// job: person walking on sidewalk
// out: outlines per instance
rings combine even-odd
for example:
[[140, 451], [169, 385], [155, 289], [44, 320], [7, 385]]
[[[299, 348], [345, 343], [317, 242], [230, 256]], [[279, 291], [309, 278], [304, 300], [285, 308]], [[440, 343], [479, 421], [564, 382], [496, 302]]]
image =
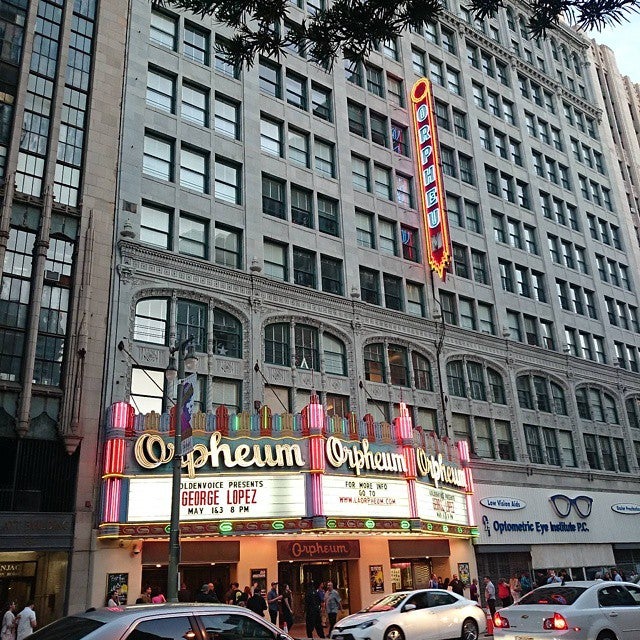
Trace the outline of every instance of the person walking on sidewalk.
[[329, 622], [329, 637], [337, 620], [337, 616], [341, 608], [341, 599], [339, 593], [333, 589], [333, 582], [327, 582], [327, 590], [325, 596], [325, 606]]
[[320, 639], [325, 639], [322, 623], [321, 612], [322, 603], [317, 590], [311, 581], [307, 586], [307, 590], [305, 594], [305, 612], [306, 634], [307, 638], [312, 638], [314, 629]]

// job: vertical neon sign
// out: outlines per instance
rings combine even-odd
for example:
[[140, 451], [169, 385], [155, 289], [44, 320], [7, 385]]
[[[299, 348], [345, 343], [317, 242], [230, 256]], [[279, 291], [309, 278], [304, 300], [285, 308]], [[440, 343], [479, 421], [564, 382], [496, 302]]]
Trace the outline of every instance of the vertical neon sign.
[[417, 152], [418, 174], [420, 189], [419, 195], [424, 223], [426, 247], [429, 267], [444, 281], [446, 277], [446, 269], [450, 262], [451, 255], [449, 229], [440, 163], [439, 151], [430, 80], [421, 77], [414, 85], [411, 92], [412, 112]]

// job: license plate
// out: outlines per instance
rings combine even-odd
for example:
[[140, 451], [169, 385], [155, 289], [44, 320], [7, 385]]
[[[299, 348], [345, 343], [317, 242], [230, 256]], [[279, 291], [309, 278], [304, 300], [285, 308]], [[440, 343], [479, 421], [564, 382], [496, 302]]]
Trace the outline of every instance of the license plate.
[[516, 635], [514, 639], [515, 640], [534, 640], [532, 636], [530, 636]]

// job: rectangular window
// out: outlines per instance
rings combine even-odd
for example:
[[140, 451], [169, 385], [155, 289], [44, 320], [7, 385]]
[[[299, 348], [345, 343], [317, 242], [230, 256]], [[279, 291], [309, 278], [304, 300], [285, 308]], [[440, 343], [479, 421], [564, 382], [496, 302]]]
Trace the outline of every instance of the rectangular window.
[[318, 217], [318, 229], [322, 232], [337, 237], [341, 236], [340, 235], [338, 208], [338, 202], [335, 200], [324, 196], [318, 195], [317, 201]]
[[347, 108], [348, 106], [348, 119], [349, 131], [362, 137], [367, 137], [366, 124], [366, 111], [365, 107], [354, 102], [348, 101]]
[[352, 172], [352, 179], [353, 185], [356, 189], [360, 189], [365, 191], [369, 191], [371, 190], [368, 160], [352, 154], [351, 158]]
[[308, 251], [294, 246], [293, 251], [293, 280], [295, 284], [302, 285], [307, 287], [316, 288], [316, 257], [314, 252]]
[[215, 197], [222, 200], [236, 204], [241, 204], [241, 194], [240, 179], [241, 171], [240, 167], [236, 164], [220, 158], [215, 158]]
[[311, 106], [313, 115], [327, 121], [332, 122], [332, 113], [331, 90], [312, 82], [311, 87]]
[[192, 61], [205, 65], [209, 65], [209, 32], [190, 24], [185, 24], [184, 31], [183, 53], [186, 58]]
[[304, 167], [308, 168], [310, 163], [309, 150], [309, 136], [306, 132], [298, 131], [290, 127], [288, 128], [288, 158], [294, 163]]
[[175, 78], [155, 69], [149, 68], [148, 73], [147, 80], [146, 101], [149, 106], [171, 113], [175, 112]]
[[385, 302], [385, 307], [403, 312], [403, 296], [402, 279], [398, 277], [387, 274], [383, 274], [383, 279]]
[[188, 122], [202, 126], [208, 126], [209, 114], [208, 116], [209, 108], [208, 102], [209, 98], [208, 90], [189, 83], [183, 82], [182, 93], [181, 117]]
[[384, 90], [383, 73], [381, 69], [369, 65], [365, 65], [366, 71], [366, 80], [367, 90], [377, 96], [384, 97]]
[[342, 261], [328, 256], [323, 255], [320, 260], [321, 264], [321, 273], [322, 291], [339, 295], [343, 295], [343, 276]]
[[146, 133], [144, 139], [143, 166], [143, 173], [162, 180], [171, 181], [173, 178], [173, 143], [170, 141], [152, 134]]
[[308, 108], [307, 86], [307, 82], [306, 78], [289, 71], [286, 72], [286, 100], [288, 104], [292, 105], [304, 110]]
[[176, 51], [177, 37], [177, 17], [153, 9], [151, 13], [150, 31], [149, 38], [152, 43], [165, 47], [173, 51]]
[[407, 282], [405, 289], [407, 300], [407, 313], [420, 317], [424, 317], [424, 301], [422, 285], [409, 282]]
[[228, 41], [220, 37], [216, 37], [215, 42], [215, 71], [232, 79], [239, 79], [240, 75], [240, 67], [232, 64], [225, 52], [225, 47], [228, 43]]
[[372, 214], [356, 210], [356, 222], [357, 242], [358, 246], [366, 248], [375, 248], [375, 239], [373, 227], [373, 218]]
[[310, 228], [313, 228], [314, 224], [312, 199], [314, 194], [310, 191], [293, 185], [291, 187], [291, 220], [296, 224]]
[[207, 221], [200, 220], [193, 217], [181, 214], [179, 222], [179, 245], [178, 247], [179, 253], [205, 259], [207, 258], [208, 232], [208, 225]]
[[200, 193], [208, 193], [209, 189], [208, 180], [208, 154], [195, 149], [186, 148], [182, 146], [180, 156], [180, 186], [191, 189]]
[[376, 271], [362, 267], [360, 267], [360, 281], [361, 297], [364, 302], [368, 302], [376, 305], [380, 305], [380, 292], [379, 275]]
[[370, 110], [370, 128], [371, 140], [376, 143], [386, 147], [389, 147], [388, 126], [387, 118]]
[[334, 144], [318, 139], [317, 136], [314, 141], [314, 165], [316, 170], [327, 177], [335, 178]]
[[140, 238], [141, 242], [157, 246], [167, 250], [170, 245], [171, 212], [167, 210], [143, 203], [141, 207]]
[[264, 239], [264, 271], [266, 276], [278, 279], [284, 281], [288, 281], [287, 247], [285, 245]]
[[279, 157], [283, 157], [282, 128], [282, 124], [261, 115], [260, 122], [260, 140], [261, 150], [271, 155]]
[[262, 209], [263, 213], [282, 219], [286, 219], [285, 196], [285, 182], [263, 174], [262, 179]]
[[236, 103], [216, 95], [214, 111], [214, 127], [216, 132], [234, 139], [239, 139], [239, 105]]
[[384, 199], [393, 200], [391, 180], [391, 171], [389, 168], [374, 164], [374, 190], [376, 195]]
[[215, 252], [214, 259], [216, 263], [227, 267], [239, 269], [242, 268], [242, 231], [216, 224], [214, 236], [214, 250]]
[[379, 239], [379, 251], [388, 255], [398, 256], [396, 236], [396, 226], [394, 222], [385, 220], [380, 218], [378, 223]]
[[281, 74], [281, 70], [280, 66], [265, 59], [261, 58], [259, 62], [259, 86], [261, 91], [266, 94], [278, 98], [282, 98]]

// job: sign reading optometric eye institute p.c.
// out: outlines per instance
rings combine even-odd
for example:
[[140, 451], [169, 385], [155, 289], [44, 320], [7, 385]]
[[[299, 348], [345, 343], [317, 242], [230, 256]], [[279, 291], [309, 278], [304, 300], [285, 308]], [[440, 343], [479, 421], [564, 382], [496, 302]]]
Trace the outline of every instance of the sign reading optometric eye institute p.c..
[[500, 486], [500, 493], [496, 492], [496, 486], [476, 484], [474, 496], [477, 507], [476, 519], [478, 523], [479, 544], [514, 544], [595, 543], [611, 543], [612, 530], [615, 530], [615, 542], [620, 543], [630, 542], [637, 543], [637, 533], [640, 528], [640, 494], [629, 494], [576, 490], [555, 491], [528, 487]]
[[437, 132], [430, 80], [421, 77], [414, 85], [411, 92], [412, 111], [417, 153], [418, 177], [420, 188], [419, 198], [424, 222], [425, 242], [429, 266], [444, 282], [446, 275], [446, 271], [451, 259], [449, 228], [440, 162]]

